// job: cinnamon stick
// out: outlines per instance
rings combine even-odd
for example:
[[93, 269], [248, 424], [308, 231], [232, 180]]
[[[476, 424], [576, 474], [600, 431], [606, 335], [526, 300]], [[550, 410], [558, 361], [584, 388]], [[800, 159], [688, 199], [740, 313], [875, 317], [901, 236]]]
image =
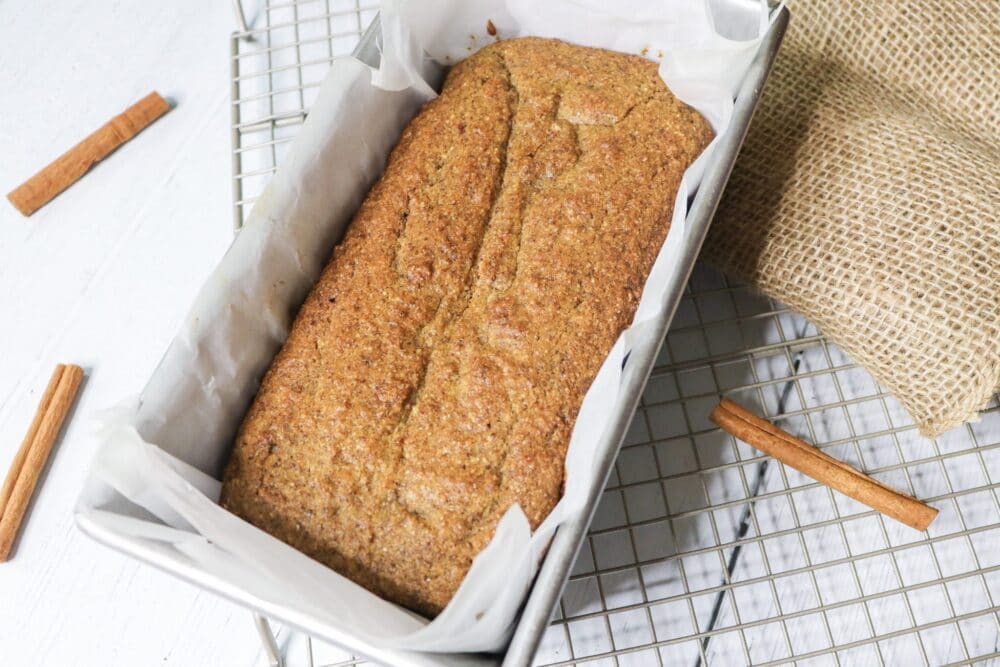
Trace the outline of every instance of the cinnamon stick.
[[0, 518], [2, 518], [4, 511], [31, 446], [34, 441], [45, 413], [48, 409], [60, 379], [65, 369], [65, 365], [59, 363], [52, 375], [40, 402], [28, 431], [24, 438], [20, 447], [11, 464], [3, 485], [0, 489]]
[[8, 194], [7, 198], [24, 216], [29, 216], [75, 182], [97, 163], [104, 159], [123, 144], [131, 139], [170, 109], [169, 103], [156, 92], [152, 92], [98, 129]]
[[55, 388], [51, 380], [28, 433], [26, 452], [19, 451], [7, 479], [13, 481], [5, 504], [0, 507], [0, 562], [7, 561], [34, 490], [63, 423], [72, 405], [83, 376], [82, 368], [74, 365], [60, 365], [55, 371]]
[[728, 433], [817, 481], [846, 495], [902, 523], [921, 531], [925, 530], [938, 514], [938, 510], [914, 498], [889, 487], [825, 453], [751, 413], [739, 405], [724, 398], [710, 415], [710, 419]]

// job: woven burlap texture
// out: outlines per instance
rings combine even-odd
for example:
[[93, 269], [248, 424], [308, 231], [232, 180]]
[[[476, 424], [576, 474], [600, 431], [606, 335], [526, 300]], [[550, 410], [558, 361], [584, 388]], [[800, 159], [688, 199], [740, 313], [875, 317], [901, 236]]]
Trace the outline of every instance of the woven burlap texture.
[[708, 261], [804, 315], [902, 403], [924, 435], [933, 436], [974, 417], [1000, 385], [1000, 75], [1000, 2], [927, 0], [879, 2], [863, 1], [795, 0], [786, 37], [704, 249]]

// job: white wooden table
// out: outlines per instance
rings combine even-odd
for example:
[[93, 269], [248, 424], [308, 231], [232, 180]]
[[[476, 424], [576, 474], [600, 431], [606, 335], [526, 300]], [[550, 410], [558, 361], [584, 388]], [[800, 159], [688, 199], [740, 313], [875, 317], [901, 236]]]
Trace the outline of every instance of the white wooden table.
[[71, 518], [74, 504], [95, 449], [92, 414], [138, 392], [161, 355], [198, 288], [231, 241], [228, 35], [235, 27], [229, 2], [120, 0], [114, 3], [77, 0], [6, 0], [0, 6], [0, 189], [6, 193], [57, 155], [152, 89], [172, 99], [176, 108], [28, 220], [3, 199], [0, 203], [0, 467], [5, 473], [55, 364], [67, 361], [85, 366], [87, 377], [79, 401], [40, 486], [12, 560], [0, 566], [0, 665], [141, 665], [252, 665], [260, 650], [250, 613], [98, 545], [78, 531]]

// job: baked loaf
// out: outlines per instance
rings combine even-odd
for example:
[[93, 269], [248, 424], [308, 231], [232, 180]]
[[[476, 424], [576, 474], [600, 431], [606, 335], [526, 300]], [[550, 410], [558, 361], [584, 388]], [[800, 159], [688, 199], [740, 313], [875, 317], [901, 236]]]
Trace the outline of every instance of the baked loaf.
[[447, 604], [505, 511], [517, 502], [536, 527], [561, 497], [566, 449], [582, 399], [613, 343], [633, 316], [644, 282], [667, 232], [680, 177], [713, 136], [704, 119], [673, 97], [657, 74], [657, 64], [638, 57], [528, 37], [491, 44], [451, 69], [441, 94], [413, 119], [298, 315], [285, 344], [271, 366], [239, 432], [223, 479], [222, 506], [381, 596], [432, 617]]

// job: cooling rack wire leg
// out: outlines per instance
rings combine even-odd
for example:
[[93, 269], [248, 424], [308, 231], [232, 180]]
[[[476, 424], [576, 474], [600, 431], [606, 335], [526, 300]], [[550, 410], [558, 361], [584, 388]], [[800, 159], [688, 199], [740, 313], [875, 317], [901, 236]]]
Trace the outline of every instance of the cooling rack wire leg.
[[235, 16], [239, 32], [244, 33], [248, 33], [248, 28], [241, 0], [232, 0], [233, 9]]
[[259, 614], [254, 613], [254, 621], [256, 626], [265, 652], [267, 656], [270, 667], [283, 667], [283, 663], [275, 637], [266, 618]]

